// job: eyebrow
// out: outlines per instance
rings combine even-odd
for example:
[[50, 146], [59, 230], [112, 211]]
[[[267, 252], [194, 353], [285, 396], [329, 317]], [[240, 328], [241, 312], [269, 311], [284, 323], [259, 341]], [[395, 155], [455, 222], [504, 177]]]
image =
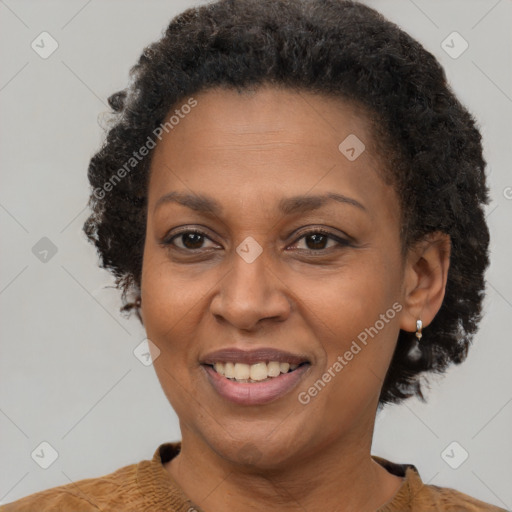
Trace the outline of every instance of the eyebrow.
[[[366, 212], [367, 210], [361, 203], [354, 199], [338, 193], [327, 193], [319, 195], [301, 195], [281, 199], [278, 205], [279, 211], [286, 215], [288, 215], [316, 210], [330, 202], [333, 201], [354, 206]], [[173, 191], [159, 198], [155, 205], [154, 211], [163, 204], [173, 203], [174, 202], [198, 212], [209, 214], [216, 216], [221, 216], [223, 209], [220, 203], [211, 197], [205, 195], [188, 193]]]

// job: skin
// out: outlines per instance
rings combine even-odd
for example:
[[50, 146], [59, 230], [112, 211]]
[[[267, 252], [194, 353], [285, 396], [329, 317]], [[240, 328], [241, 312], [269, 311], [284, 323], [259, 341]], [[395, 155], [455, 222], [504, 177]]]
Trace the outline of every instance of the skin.
[[[320, 95], [265, 86], [252, 91], [213, 89], [195, 95], [198, 105], [156, 145], [152, 160], [141, 290], [141, 314], [148, 337], [161, 351], [153, 363], [163, 390], [179, 418], [182, 435], [182, 452], [164, 467], [193, 501], [207, 511], [258, 510], [278, 506], [280, 511], [301, 510], [373, 511], [392, 499], [402, 483], [369, 457], [379, 393], [401, 329], [414, 332], [419, 317], [426, 329], [443, 302], [449, 263], [450, 237], [437, 233], [413, 247], [403, 260], [400, 252], [398, 199], [393, 188], [381, 179], [383, 164], [373, 149], [371, 128], [364, 114], [351, 104]], [[306, 355], [311, 365], [296, 388], [274, 402], [256, 406], [237, 405], [216, 394], [198, 361], [211, 351], [234, 346], [243, 349], [269, 347]], [[351, 345], [359, 333], [376, 322], [396, 302], [403, 307], [306, 406], [298, 401], [298, 394], [312, 386]], [[301, 194], [313, 195], [335, 191], [358, 201], [364, 208], [332, 201], [313, 211], [285, 215], [277, 209], [280, 199]], [[220, 202], [223, 211], [218, 215], [201, 213], [175, 202], [156, 202], [171, 191], [205, 194]], [[355, 161], [349, 161], [337, 147], [351, 133], [364, 142], [367, 148]], [[252, 264], [241, 258], [235, 250], [250, 235], [264, 251]], [[322, 228], [343, 239], [351, 240], [349, 246], [329, 237], [318, 245], [304, 230]], [[205, 238], [176, 237], [172, 245], [161, 244], [184, 226], [202, 231]]]

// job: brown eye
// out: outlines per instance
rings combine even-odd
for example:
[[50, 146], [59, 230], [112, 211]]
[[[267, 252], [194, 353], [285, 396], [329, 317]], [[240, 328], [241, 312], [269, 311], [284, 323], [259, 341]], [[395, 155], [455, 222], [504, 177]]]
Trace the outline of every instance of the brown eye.
[[[329, 239], [329, 237], [323, 234], [319, 233], [314, 233], [316, 234], [311, 234], [304, 237], [306, 241], [306, 245], [308, 249], [324, 249]], [[312, 243], [308, 243], [308, 241], [311, 242]]]
[[300, 240], [304, 240], [305, 244], [304, 248], [298, 248], [301, 250], [312, 252], [317, 252], [334, 248], [337, 246], [346, 246], [350, 245], [348, 241], [341, 238], [329, 232], [320, 230], [311, 230], [305, 233], [295, 242], [296, 246]]
[[174, 235], [169, 238], [165, 239], [162, 243], [166, 247], [173, 246], [179, 249], [192, 251], [204, 248], [204, 244], [206, 240], [210, 240], [206, 235], [206, 234], [199, 231], [191, 230], [187, 230]]
[[182, 241], [184, 248], [191, 249], [200, 249], [204, 241], [204, 237], [203, 236], [193, 232], [179, 235], [177, 239]]

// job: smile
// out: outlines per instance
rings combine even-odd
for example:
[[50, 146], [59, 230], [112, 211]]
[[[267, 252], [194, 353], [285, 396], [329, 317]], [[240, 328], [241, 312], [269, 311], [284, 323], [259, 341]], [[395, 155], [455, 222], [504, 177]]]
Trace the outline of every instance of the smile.
[[240, 382], [259, 382], [278, 377], [282, 374], [286, 374], [297, 369], [299, 365], [286, 362], [271, 361], [269, 362], [260, 362], [250, 365], [249, 364], [228, 362], [224, 363], [214, 363], [213, 368], [218, 374], [235, 381]]
[[304, 377], [311, 365], [309, 360], [304, 356], [281, 351], [274, 349], [258, 349], [247, 351], [233, 348], [220, 350], [210, 354], [200, 361], [210, 384], [219, 396], [231, 402], [241, 405], [260, 405], [274, 401], [289, 393]]

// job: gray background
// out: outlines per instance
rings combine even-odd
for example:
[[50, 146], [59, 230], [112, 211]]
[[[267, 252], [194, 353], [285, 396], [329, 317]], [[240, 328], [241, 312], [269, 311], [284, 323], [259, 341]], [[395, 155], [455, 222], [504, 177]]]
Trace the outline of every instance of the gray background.
[[[102, 141], [106, 97], [127, 84], [128, 71], [145, 45], [157, 39], [171, 17], [193, 3], [185, 1], [90, 0], [40, 1], [0, 0], [1, 65], [0, 96], [2, 145], [1, 160], [0, 223], [2, 234], [0, 284], [1, 340], [0, 449], [0, 503], [6, 503], [42, 489], [108, 473], [122, 466], [151, 458], [159, 443], [180, 439], [176, 416], [166, 400], [151, 366], [144, 366], [132, 353], [146, 336], [135, 317], [125, 319], [117, 312], [121, 301], [108, 273], [97, 268], [97, 255], [81, 233], [89, 189], [86, 174], [87, 162]], [[384, 409], [378, 416], [373, 453], [398, 462], [414, 463], [426, 483], [455, 488], [506, 508], [512, 507], [510, 476], [512, 472], [512, 387], [511, 356], [512, 276], [508, 266], [512, 258], [510, 221], [512, 217], [511, 130], [512, 95], [511, 34], [512, 5], [509, 0], [459, 0], [455, 1], [383, 0], [366, 2], [408, 31], [440, 60], [456, 93], [478, 120], [483, 135], [493, 200], [488, 209], [492, 251], [484, 320], [465, 365], [452, 368], [444, 378], [433, 378], [427, 405], [414, 400]], [[43, 30], [49, 32], [60, 46], [48, 59], [42, 59], [30, 46]], [[469, 48], [456, 59], [448, 55], [440, 44], [455, 30], [469, 43]], [[58, 458], [45, 470], [30, 455], [45, 440], [58, 452]], [[58, 250], [43, 263], [31, 250], [45, 236]], [[459, 461], [466, 450], [470, 457], [456, 470], [447, 464]], [[458, 443], [448, 459], [440, 455], [454, 440]], [[462, 41], [448, 39], [455, 52]]]

